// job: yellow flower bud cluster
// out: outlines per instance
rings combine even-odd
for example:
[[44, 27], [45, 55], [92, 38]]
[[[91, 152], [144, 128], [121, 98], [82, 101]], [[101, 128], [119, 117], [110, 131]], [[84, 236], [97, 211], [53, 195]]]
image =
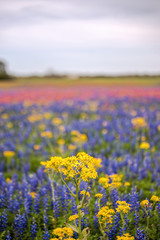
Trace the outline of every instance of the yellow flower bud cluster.
[[96, 196], [94, 197], [101, 199], [103, 196], [103, 194], [98, 193], [94, 195]]
[[147, 199], [142, 201], [141, 202], [140, 204], [142, 208], [144, 208], [148, 206], [149, 206], [149, 201]]
[[130, 210], [130, 204], [129, 204], [124, 201], [118, 201], [116, 202], [118, 206], [117, 205], [116, 211], [123, 214], [127, 214]]
[[78, 214], [74, 214], [76, 215], [73, 215], [69, 217], [69, 221], [76, 221], [74, 220], [79, 218]]
[[83, 189], [80, 193], [81, 195], [85, 195], [85, 191], [86, 192], [86, 196], [90, 197], [90, 194], [87, 190], [87, 192], [84, 190]]
[[74, 239], [70, 237], [74, 236], [73, 235], [73, 230], [69, 227], [66, 227], [62, 228], [57, 228], [53, 230], [53, 234], [59, 237], [59, 239]]
[[153, 195], [150, 200], [154, 202], [156, 202], [160, 201], [160, 198], [158, 196], [154, 195]]
[[4, 151], [3, 154], [5, 157], [13, 157], [15, 154], [15, 152], [11, 151]]
[[105, 187], [103, 188], [119, 188], [122, 184], [122, 180], [123, 176], [122, 174], [118, 175], [119, 174], [114, 174], [112, 175], [106, 175], [105, 177], [101, 177], [99, 180], [99, 183]]
[[33, 114], [28, 117], [28, 121], [32, 123], [34, 122], [41, 121], [43, 119], [43, 115], [41, 114]]
[[140, 145], [140, 149], [149, 149], [150, 148], [150, 144], [147, 142], [142, 142]]
[[134, 240], [135, 238], [129, 234], [127, 233], [122, 236], [117, 236], [117, 240]]
[[147, 125], [147, 124], [144, 118], [140, 117], [135, 117], [137, 118], [133, 118], [132, 121], [133, 126], [136, 128], [146, 127]]
[[61, 174], [64, 174], [67, 180], [68, 179], [74, 178], [81, 179], [87, 182], [91, 180], [91, 179], [95, 179], [97, 176], [96, 168], [99, 167], [100, 167], [100, 159], [97, 159], [83, 152], [81, 152], [76, 155], [77, 156], [66, 157], [68, 158], [56, 157], [51, 157], [50, 161], [45, 162], [41, 162], [41, 164], [45, 166], [46, 169], [53, 169], [57, 171]]
[[112, 209], [108, 209], [110, 208], [107, 206], [103, 207], [99, 210], [99, 211], [97, 215], [97, 216], [99, 220], [100, 224], [104, 224], [107, 223], [112, 224], [112, 217], [115, 213], [116, 212]]
[[72, 141], [74, 142], [78, 142], [82, 143], [87, 141], [87, 135], [79, 132], [80, 131], [74, 130], [71, 131]]
[[41, 137], [43, 137], [52, 138], [53, 136], [52, 132], [50, 131], [45, 131], [41, 133]]

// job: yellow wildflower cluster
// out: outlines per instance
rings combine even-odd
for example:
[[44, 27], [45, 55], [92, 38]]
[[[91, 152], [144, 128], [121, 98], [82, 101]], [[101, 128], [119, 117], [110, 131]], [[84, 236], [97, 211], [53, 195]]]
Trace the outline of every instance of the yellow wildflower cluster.
[[125, 187], [129, 187], [130, 186], [130, 182], [125, 182], [124, 185]]
[[160, 198], [158, 196], [154, 195], [153, 195], [150, 200], [154, 202], [156, 202], [160, 201]]
[[140, 149], [149, 149], [150, 148], [150, 144], [147, 142], [142, 142], [140, 145]]
[[12, 128], [13, 126], [14, 125], [10, 122], [8, 122], [7, 125], [8, 128]]
[[149, 205], [149, 201], [147, 199], [142, 201], [141, 202], [140, 204], [142, 208], [144, 208], [148, 206]]
[[69, 221], [75, 221], [75, 219], [79, 218], [78, 214], [74, 214], [76, 215], [73, 215], [69, 217]]
[[135, 238], [129, 234], [127, 233], [122, 236], [117, 236], [117, 240], [134, 240]]
[[135, 128], [146, 127], [147, 125], [147, 124], [144, 118], [140, 117], [137, 117], [132, 119], [132, 123]]
[[87, 140], [87, 135], [79, 132], [80, 131], [74, 130], [72, 130], [71, 133], [72, 137], [72, 141], [75, 142], [81, 142], [79, 143], [83, 142], [86, 142]]
[[30, 192], [30, 194], [32, 197], [33, 198], [37, 197], [36, 196], [36, 192]]
[[7, 178], [6, 181], [8, 183], [12, 183], [12, 180], [9, 178]]
[[45, 131], [41, 133], [41, 137], [43, 137], [52, 138], [53, 136], [52, 132], [50, 131]]
[[32, 114], [34, 115], [30, 115], [28, 118], [29, 122], [32, 122], [30, 123], [35, 122], [42, 120], [43, 119], [43, 115], [41, 114]]
[[60, 125], [62, 123], [62, 119], [57, 117], [58, 118], [54, 118], [52, 121], [53, 124], [56, 125]]
[[118, 205], [116, 209], [116, 211], [123, 214], [127, 214], [130, 210], [130, 204], [129, 204], [124, 201], [118, 201], [116, 202]]
[[15, 154], [15, 152], [11, 151], [4, 151], [3, 154], [5, 157], [13, 157]]
[[59, 237], [59, 239], [73, 239], [71, 238], [73, 235], [73, 230], [69, 227], [65, 227], [63, 228], [57, 228], [53, 230], [53, 234]]
[[83, 189], [80, 193], [81, 195], [85, 195], [85, 191], [86, 193], [86, 196], [90, 197], [90, 193], [88, 192], [87, 192], [84, 190]]
[[53, 169], [65, 175], [66, 177], [66, 179], [74, 178], [78, 178], [88, 182], [91, 179], [95, 179], [97, 176], [96, 168], [99, 167], [100, 167], [100, 159], [95, 159], [97, 158], [92, 157], [87, 154], [83, 152], [81, 152], [76, 155], [77, 156], [66, 157], [68, 158], [56, 157], [51, 157], [50, 161], [44, 162], [42, 162], [40, 163], [46, 167], [46, 169]]
[[97, 216], [99, 220], [100, 224], [104, 224], [107, 223], [112, 224], [112, 217], [115, 213], [116, 212], [112, 209], [108, 209], [110, 208], [107, 206], [103, 207], [99, 210], [99, 211], [97, 215]]
[[65, 144], [65, 140], [63, 139], [58, 139], [57, 141], [58, 145], [64, 145]]
[[43, 116], [45, 119], [50, 119], [52, 115], [52, 113], [50, 112], [45, 112]]
[[8, 114], [4, 113], [5, 114], [2, 114], [1, 118], [3, 119], [7, 119], [8, 118]]
[[33, 145], [34, 150], [39, 150], [40, 149], [40, 145], [35, 144], [34, 147]]
[[99, 183], [105, 187], [103, 188], [119, 188], [122, 184], [122, 180], [123, 176], [122, 174], [118, 175], [119, 174], [114, 174], [112, 175], [106, 175], [105, 177], [101, 177], [99, 180]]
[[103, 194], [98, 193], [96, 194], [95, 195], [96, 198], [100, 198], [100, 200], [103, 196]]

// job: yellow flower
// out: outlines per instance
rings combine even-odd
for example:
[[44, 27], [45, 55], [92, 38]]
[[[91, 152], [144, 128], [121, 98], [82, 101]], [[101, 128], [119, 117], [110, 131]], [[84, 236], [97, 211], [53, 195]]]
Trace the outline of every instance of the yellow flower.
[[160, 198], [155, 195], [153, 195], [150, 200], [154, 202], [156, 202], [160, 201]]
[[[105, 177], [101, 177], [99, 180], [99, 183], [103, 185], [105, 189], [106, 188], [118, 188], [122, 185], [122, 181], [121, 183], [123, 175], [122, 174], [118, 175], [119, 174], [114, 174], [112, 175], [106, 175]], [[111, 183], [110, 181], [111, 179]]]
[[36, 192], [32, 192], [29, 194], [33, 197], [31, 198], [35, 198], [36, 194]]
[[46, 114], [45, 112], [43, 117], [46, 119], [50, 119], [52, 115], [50, 112], [46, 112]]
[[107, 223], [112, 224], [112, 217], [115, 213], [116, 212], [112, 209], [109, 209], [108, 206], [104, 206], [106, 207], [102, 207], [99, 211], [97, 215], [98, 218], [100, 223], [102, 224]]
[[65, 127], [63, 126], [59, 126], [59, 129], [61, 132], [65, 132]]
[[14, 125], [10, 122], [8, 122], [7, 125], [8, 128], [12, 128], [13, 126]]
[[150, 148], [150, 144], [146, 142], [142, 142], [140, 145], [140, 149], [149, 149]]
[[39, 150], [40, 148], [40, 146], [36, 144], [36, 145], [33, 146], [34, 150]]
[[11, 151], [4, 151], [3, 154], [5, 157], [13, 157], [15, 154], [15, 152]]
[[68, 146], [69, 150], [75, 150], [77, 147], [75, 145], [71, 144]]
[[80, 193], [81, 195], [85, 195], [85, 192], [86, 192], [86, 194], [89, 198], [90, 197], [90, 193], [88, 192], [84, 191], [86, 190], [82, 190]]
[[69, 221], [75, 221], [75, 219], [79, 218], [78, 214], [74, 214], [76, 215], [73, 215], [69, 217]]
[[102, 129], [102, 134], [104, 134], [105, 135], [108, 131], [106, 129]]
[[124, 201], [118, 201], [116, 202], [118, 205], [116, 209], [117, 212], [124, 214], [128, 213], [130, 210], [130, 204], [129, 204]]
[[1, 118], [3, 119], [7, 119], [8, 118], [8, 114], [4, 113], [5, 114], [2, 114]]
[[81, 134], [80, 137], [82, 141], [87, 141], [87, 135], [85, 134]]
[[34, 122], [42, 120], [43, 117], [42, 114], [34, 114], [32, 115], [31, 115], [28, 117], [28, 121], [32, 123], [33, 122]]
[[45, 131], [41, 133], [41, 137], [45, 137], [52, 138], [53, 136], [52, 132], [50, 131]]
[[141, 138], [142, 141], [145, 141], [146, 139], [145, 135], [144, 137], [143, 135]]
[[159, 132], [160, 130], [160, 126], [159, 124], [157, 128], [158, 130]]
[[69, 238], [73, 236], [73, 230], [69, 227], [66, 227], [62, 228], [57, 228], [53, 230], [53, 234], [58, 236], [60, 239], [65, 237], [69, 237]]
[[147, 207], [149, 205], [149, 201], [147, 199], [142, 201], [141, 202], [140, 204], [142, 208]]
[[46, 126], [46, 125], [41, 123], [41, 124], [38, 125], [40, 129], [41, 130], [45, 130]]
[[117, 236], [117, 240], [134, 240], [135, 238], [129, 234], [127, 233], [122, 236]]
[[65, 140], [64, 139], [61, 139], [57, 140], [57, 143], [60, 145], [64, 145], [65, 144]]
[[12, 180], [9, 178], [7, 178], [6, 181], [8, 183], [12, 183]]
[[[51, 161], [43, 162], [40, 163], [46, 167], [46, 169], [53, 169], [65, 175], [66, 179], [75, 178], [80, 179], [87, 182], [91, 180], [91, 179], [95, 179], [97, 176], [96, 167], [97, 169], [97, 164], [96, 158], [94, 158], [83, 152], [81, 152], [74, 156], [64, 158], [58, 157], [51, 157], [50, 160]], [[100, 160], [98, 160], [98, 165], [100, 164]]]
[[94, 195], [96, 196], [94, 197], [100, 198], [100, 200], [103, 196], [103, 194], [98, 193]]
[[130, 182], [125, 182], [124, 186], [126, 187], [130, 186]]
[[53, 124], [56, 125], [60, 125], [62, 123], [62, 119], [57, 117], [58, 118], [54, 118], [52, 121]]
[[74, 135], [79, 136], [80, 133], [76, 130], [72, 130], [71, 133], [71, 135]]
[[135, 128], [146, 127], [147, 125], [147, 124], [144, 118], [140, 117], [137, 117], [132, 119], [132, 123]]

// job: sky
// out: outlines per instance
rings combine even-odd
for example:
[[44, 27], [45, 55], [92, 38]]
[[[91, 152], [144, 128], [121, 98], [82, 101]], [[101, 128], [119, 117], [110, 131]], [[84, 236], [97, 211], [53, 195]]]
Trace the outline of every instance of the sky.
[[0, 60], [4, 60], [7, 64], [7, 68], [10, 73], [22, 75], [56, 73], [79, 74], [104, 74], [108, 75], [127, 74], [160, 74], [160, 0], [57, 0], [0, 0]]

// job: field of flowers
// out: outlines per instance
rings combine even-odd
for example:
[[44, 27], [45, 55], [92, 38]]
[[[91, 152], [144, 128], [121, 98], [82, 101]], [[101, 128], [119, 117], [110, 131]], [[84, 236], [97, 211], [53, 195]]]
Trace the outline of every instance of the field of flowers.
[[61, 89], [52, 88], [40, 89], [12, 89], [0, 91], [0, 239], [5, 240], [42, 240], [74, 239], [85, 240], [160, 240], [160, 90], [156, 88], [108, 89], [101, 87], [79, 87], [81, 88]]

